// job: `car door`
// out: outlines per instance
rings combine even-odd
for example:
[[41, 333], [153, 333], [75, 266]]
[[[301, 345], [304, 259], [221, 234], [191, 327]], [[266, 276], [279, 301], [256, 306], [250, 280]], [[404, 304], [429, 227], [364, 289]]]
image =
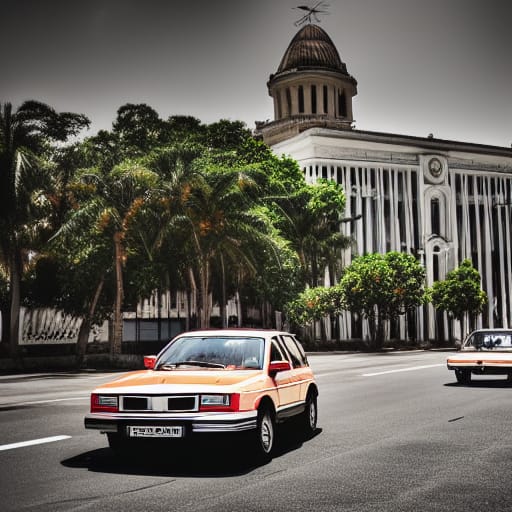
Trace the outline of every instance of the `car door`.
[[285, 371], [281, 371], [276, 374], [273, 379], [278, 393], [279, 405], [281, 407], [292, 404], [300, 399], [297, 390], [297, 384], [294, 378], [294, 370], [291, 360], [282, 343], [277, 336], [272, 338], [271, 343], [271, 348], [270, 361], [288, 361], [292, 365], [292, 369]]
[[296, 401], [305, 400], [309, 382], [312, 380], [312, 372], [309, 366], [305, 352], [299, 342], [291, 335], [281, 335], [281, 339], [284, 346], [289, 355], [293, 367], [292, 372], [291, 379], [294, 385], [293, 393]]

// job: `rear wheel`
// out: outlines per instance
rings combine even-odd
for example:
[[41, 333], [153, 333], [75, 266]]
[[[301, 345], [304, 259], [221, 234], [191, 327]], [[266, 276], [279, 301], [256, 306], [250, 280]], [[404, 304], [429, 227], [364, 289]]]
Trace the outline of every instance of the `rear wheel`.
[[317, 428], [318, 411], [317, 402], [317, 396], [313, 392], [309, 392], [307, 397], [304, 411], [300, 417], [300, 424], [303, 432], [306, 437], [307, 438], [311, 437], [315, 432]]
[[462, 370], [460, 369], [456, 369], [455, 372], [456, 379], [458, 383], [462, 384], [467, 385], [471, 383], [471, 377], [472, 379], [471, 371], [466, 369]]

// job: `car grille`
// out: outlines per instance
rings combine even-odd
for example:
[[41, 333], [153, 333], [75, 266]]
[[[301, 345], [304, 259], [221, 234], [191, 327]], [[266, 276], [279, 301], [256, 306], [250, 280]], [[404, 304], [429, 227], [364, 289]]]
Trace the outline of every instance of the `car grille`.
[[168, 410], [173, 411], [179, 411], [196, 410], [196, 398], [192, 396], [187, 396], [185, 397], [172, 397], [168, 398]]
[[149, 410], [149, 401], [147, 397], [123, 397], [123, 410]]
[[174, 396], [121, 396], [121, 410], [128, 412], [138, 411], [155, 412], [173, 412], [198, 411], [198, 404], [199, 400], [197, 395], [176, 395]]

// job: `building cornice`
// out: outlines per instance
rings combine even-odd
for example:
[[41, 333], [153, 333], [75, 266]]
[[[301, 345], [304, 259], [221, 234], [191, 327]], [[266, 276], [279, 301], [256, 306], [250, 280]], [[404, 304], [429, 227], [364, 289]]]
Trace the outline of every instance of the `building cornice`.
[[385, 144], [389, 144], [421, 148], [433, 152], [444, 152], [451, 153], [459, 151], [512, 158], [512, 148], [474, 143], [440, 139], [429, 137], [422, 137], [389, 133], [357, 130], [354, 129], [343, 131], [321, 128], [311, 128], [296, 137], [301, 137], [314, 136], [354, 140]]

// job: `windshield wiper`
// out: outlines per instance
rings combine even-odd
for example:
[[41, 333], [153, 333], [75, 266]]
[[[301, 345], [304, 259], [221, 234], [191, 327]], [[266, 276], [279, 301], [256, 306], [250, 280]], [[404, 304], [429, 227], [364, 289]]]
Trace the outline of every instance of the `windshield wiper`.
[[160, 365], [155, 369], [160, 370], [173, 370], [177, 367], [175, 365], [171, 364], [165, 364], [165, 363]]
[[171, 370], [176, 368], [179, 366], [196, 366], [208, 368], [225, 368], [225, 365], [218, 363], [209, 362], [205, 361], [198, 361], [192, 360], [190, 361], [180, 361], [173, 363], [166, 363], [160, 366], [159, 365], [159, 369], [167, 370]]

